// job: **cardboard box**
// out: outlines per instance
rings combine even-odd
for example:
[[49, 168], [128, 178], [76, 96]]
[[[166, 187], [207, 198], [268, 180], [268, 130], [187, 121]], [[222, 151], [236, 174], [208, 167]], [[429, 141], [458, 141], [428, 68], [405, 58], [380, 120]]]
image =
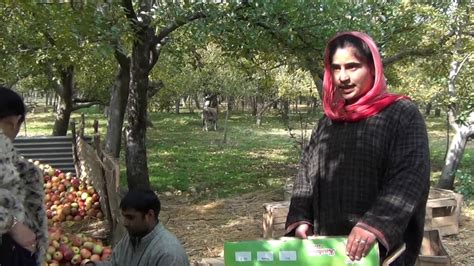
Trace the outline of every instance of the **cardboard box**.
[[379, 250], [376, 243], [367, 256], [359, 261], [352, 261], [347, 257], [345, 249], [347, 237], [318, 237], [305, 240], [294, 238], [283, 238], [276, 240], [260, 240], [236, 242], [227, 242], [224, 246], [224, 258], [226, 266], [298, 266], [303, 265], [307, 266], [318, 265], [360, 265], [373, 266], [380, 265]]

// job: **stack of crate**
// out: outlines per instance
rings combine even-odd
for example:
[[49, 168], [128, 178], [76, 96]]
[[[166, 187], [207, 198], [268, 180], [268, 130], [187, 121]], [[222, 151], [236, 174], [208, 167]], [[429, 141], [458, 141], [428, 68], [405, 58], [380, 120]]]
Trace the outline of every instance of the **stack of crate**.
[[454, 191], [435, 188], [431, 188], [430, 191], [426, 209], [425, 224], [425, 230], [433, 230], [438, 229], [441, 236], [459, 234], [459, 227], [460, 213], [463, 200], [462, 195], [452, 192]]

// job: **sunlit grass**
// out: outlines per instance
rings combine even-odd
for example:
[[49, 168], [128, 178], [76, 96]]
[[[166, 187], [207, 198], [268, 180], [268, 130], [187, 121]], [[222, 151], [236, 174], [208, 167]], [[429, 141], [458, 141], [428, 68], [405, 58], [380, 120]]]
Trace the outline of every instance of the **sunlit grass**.
[[[231, 114], [228, 122], [227, 143], [223, 144], [224, 126], [224, 113], [221, 113], [217, 131], [203, 132], [201, 126], [200, 113], [186, 113], [179, 114], [171, 113], [151, 113], [150, 118], [154, 126], [147, 129], [147, 151], [149, 172], [151, 185], [159, 191], [204, 191], [207, 196], [225, 196], [260, 190], [280, 188], [287, 178], [295, 177], [300, 154], [297, 143], [290, 136], [280, 117], [276, 114], [270, 113], [264, 116], [262, 126], [257, 126], [255, 118], [249, 114], [240, 112]], [[444, 118], [430, 118], [426, 122], [428, 128], [431, 154], [432, 181], [433, 185], [441, 174], [446, 150], [446, 123]], [[28, 115], [27, 126], [28, 135], [51, 135], [55, 115], [42, 113]], [[99, 129], [101, 136], [105, 138], [106, 120], [99, 108], [91, 108], [86, 111], [86, 134], [90, 135], [93, 131], [92, 126], [95, 118], [99, 120]], [[464, 171], [474, 173], [474, 146], [471, 141], [467, 146], [460, 167]], [[290, 121], [297, 138], [302, 133], [298, 116], [293, 114]], [[305, 125], [307, 137], [320, 115], [314, 114], [306, 120], [311, 122]], [[124, 161], [124, 153], [122, 151], [121, 184], [126, 185]], [[72, 119], [79, 123], [81, 113], [74, 113]], [[454, 131], [450, 130], [451, 138]]]

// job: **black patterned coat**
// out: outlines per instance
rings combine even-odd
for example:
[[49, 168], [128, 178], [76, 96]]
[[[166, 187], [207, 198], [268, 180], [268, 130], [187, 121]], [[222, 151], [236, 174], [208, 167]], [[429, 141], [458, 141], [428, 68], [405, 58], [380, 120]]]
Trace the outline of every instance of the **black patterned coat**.
[[313, 225], [315, 233], [319, 235], [348, 235], [356, 224], [370, 229], [377, 237], [380, 243], [389, 251], [403, 243], [407, 245], [405, 265], [413, 265], [418, 255], [423, 234], [425, 210], [429, 189], [430, 166], [429, 161], [429, 148], [426, 127], [423, 118], [415, 105], [410, 100], [400, 100], [373, 116], [357, 122], [334, 122], [324, 116], [312, 134], [310, 142], [302, 156], [299, 172], [294, 185], [294, 189], [286, 224], [287, 228], [296, 223], [305, 222]]

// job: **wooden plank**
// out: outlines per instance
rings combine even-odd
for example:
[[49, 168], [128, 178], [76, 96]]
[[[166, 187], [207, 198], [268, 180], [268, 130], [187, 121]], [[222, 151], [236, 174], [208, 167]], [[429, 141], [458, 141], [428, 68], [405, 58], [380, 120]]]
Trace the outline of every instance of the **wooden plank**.
[[289, 201], [281, 201], [279, 202], [275, 202], [265, 203], [263, 206], [266, 211], [271, 211], [276, 208], [289, 208]]
[[457, 204], [456, 200], [454, 195], [453, 194], [453, 198], [435, 199], [431, 199], [427, 201], [427, 208], [434, 208], [450, 206], [456, 206]]
[[274, 217], [286, 217], [288, 214], [289, 210], [288, 208], [282, 209], [284, 208], [277, 208], [279, 209], [274, 209], [273, 212], [272, 211]]
[[422, 244], [416, 265], [421, 266], [440, 266], [451, 265], [451, 261], [449, 256], [444, 247], [441, 241], [440, 231], [436, 229], [434, 230], [425, 230]]
[[274, 217], [273, 219], [273, 223], [274, 225], [279, 224], [285, 224], [286, 222], [286, 218], [288, 217], [284, 216], [282, 217]]
[[425, 230], [429, 230], [438, 229], [440, 232], [441, 236], [445, 236], [449, 235], [458, 234], [459, 232], [459, 217], [455, 215], [451, 215], [453, 216], [442, 217], [430, 218], [432, 219], [425, 220]]
[[438, 217], [432, 218], [432, 222], [431, 223], [433, 227], [439, 227], [443, 226], [456, 225], [457, 223], [457, 217], [453, 215], [452, 216]]

